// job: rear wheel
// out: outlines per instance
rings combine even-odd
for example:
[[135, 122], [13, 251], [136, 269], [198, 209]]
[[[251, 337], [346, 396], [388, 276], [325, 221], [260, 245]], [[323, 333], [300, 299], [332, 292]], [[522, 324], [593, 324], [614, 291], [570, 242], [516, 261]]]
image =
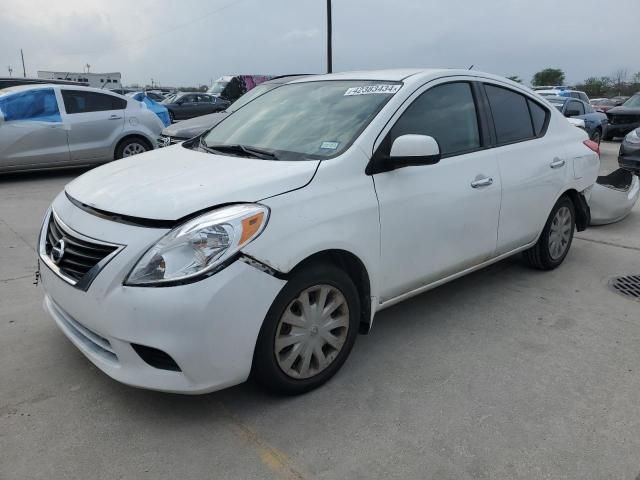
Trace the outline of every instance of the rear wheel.
[[115, 156], [116, 159], [120, 159], [143, 153], [151, 149], [148, 143], [144, 140], [140, 138], [136, 137], [132, 137], [124, 140], [120, 143], [116, 149]]
[[313, 265], [293, 275], [274, 301], [265, 319], [255, 348], [252, 375], [269, 390], [290, 395], [304, 393], [321, 385], [331, 378], [340, 368], [349, 354], [357, 336], [360, 313], [359, 297], [356, 288], [348, 275], [337, 267], [330, 265]]
[[571, 246], [575, 228], [575, 208], [572, 201], [567, 197], [563, 195], [558, 201], [552, 210], [538, 242], [534, 246], [523, 253], [525, 259], [529, 265], [535, 268], [543, 270], [550, 270], [559, 266], [564, 260]]
[[602, 137], [602, 132], [598, 127], [592, 134], [590, 139], [600, 145]]

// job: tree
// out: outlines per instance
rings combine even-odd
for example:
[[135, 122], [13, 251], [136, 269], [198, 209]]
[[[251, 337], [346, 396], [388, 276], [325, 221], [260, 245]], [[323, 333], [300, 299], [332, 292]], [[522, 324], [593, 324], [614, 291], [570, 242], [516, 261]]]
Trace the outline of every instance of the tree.
[[562, 69], [555, 68], [547, 68], [534, 74], [532, 81], [532, 85], [537, 86], [550, 86], [563, 85], [565, 79], [565, 75]]
[[507, 77], [508, 79], [518, 83], [523, 83], [522, 79], [520, 79], [520, 77], [516, 75], [512, 75], [514, 76], [509, 76]]
[[609, 82], [607, 78], [602, 78], [590, 77], [585, 80], [583, 84], [576, 85], [576, 89], [584, 91], [589, 97], [601, 97], [606, 95], [609, 88]]

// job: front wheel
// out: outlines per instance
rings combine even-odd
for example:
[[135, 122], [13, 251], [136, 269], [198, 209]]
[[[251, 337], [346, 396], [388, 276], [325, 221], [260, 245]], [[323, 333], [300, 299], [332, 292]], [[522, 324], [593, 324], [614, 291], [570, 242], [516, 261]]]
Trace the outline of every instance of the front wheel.
[[552, 210], [538, 241], [534, 246], [524, 252], [524, 257], [528, 264], [533, 267], [542, 270], [550, 270], [559, 266], [564, 260], [570, 248], [575, 230], [575, 208], [570, 198], [563, 196], [558, 201]]
[[124, 140], [118, 146], [115, 153], [115, 159], [120, 159], [143, 153], [151, 149], [147, 142], [141, 139], [136, 137], [132, 137]]
[[252, 376], [268, 389], [280, 393], [291, 395], [304, 393], [321, 385], [331, 378], [340, 368], [348, 356], [356, 339], [360, 315], [360, 304], [357, 290], [349, 276], [336, 266], [323, 264], [311, 266], [293, 275], [274, 301], [266, 317], [257, 341], [253, 362]]

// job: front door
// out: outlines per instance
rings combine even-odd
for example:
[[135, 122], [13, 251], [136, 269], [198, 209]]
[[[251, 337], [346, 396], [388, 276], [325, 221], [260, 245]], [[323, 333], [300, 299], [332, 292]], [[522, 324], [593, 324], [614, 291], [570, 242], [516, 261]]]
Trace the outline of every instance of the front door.
[[45, 167], [69, 162], [69, 149], [67, 139], [67, 132], [63, 125], [57, 100], [54, 89], [49, 88], [18, 92], [4, 96], [0, 100], [0, 114], [4, 118], [0, 125], [0, 168], [13, 168], [17, 169], [38, 166]]
[[440, 145], [442, 159], [434, 165], [408, 167], [373, 175], [379, 202], [381, 230], [381, 302], [386, 301], [489, 260], [495, 255], [501, 195], [501, 182], [495, 154], [492, 149], [487, 149], [488, 139], [481, 133], [471, 82], [449, 82], [423, 88], [415, 93], [408, 108], [395, 116], [376, 154], [387, 154], [394, 139], [404, 134], [420, 134], [433, 136]]

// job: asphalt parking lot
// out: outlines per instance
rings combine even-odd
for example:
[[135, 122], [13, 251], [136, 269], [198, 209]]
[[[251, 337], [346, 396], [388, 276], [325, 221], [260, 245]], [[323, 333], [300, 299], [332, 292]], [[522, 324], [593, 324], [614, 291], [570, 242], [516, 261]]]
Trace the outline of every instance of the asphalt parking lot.
[[[19, 175], [0, 179], [0, 479], [381, 479], [404, 478], [460, 479], [636, 479], [640, 473], [640, 303], [615, 294], [607, 286], [613, 276], [640, 273], [640, 204], [623, 222], [578, 233], [566, 262], [556, 271], [543, 273], [527, 269], [517, 256], [384, 311], [377, 317], [372, 334], [360, 337], [348, 362], [331, 382], [310, 394], [293, 398], [271, 397], [251, 383], [213, 394], [195, 397], [148, 392], [120, 385], [99, 371], [69, 342], [41, 309], [42, 290], [34, 285], [36, 237], [44, 211], [55, 196], [78, 172]], [[603, 143], [603, 173], [615, 170], [618, 142]]]

